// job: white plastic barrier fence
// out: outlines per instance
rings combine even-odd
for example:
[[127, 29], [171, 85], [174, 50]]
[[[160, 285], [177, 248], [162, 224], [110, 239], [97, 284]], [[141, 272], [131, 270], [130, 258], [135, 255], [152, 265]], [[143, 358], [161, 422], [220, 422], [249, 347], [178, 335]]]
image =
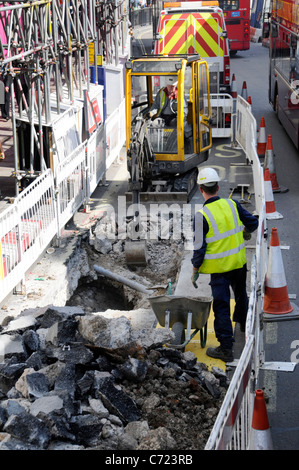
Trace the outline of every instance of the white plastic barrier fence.
[[262, 353], [263, 342], [260, 327], [259, 312], [261, 312], [262, 304], [259, 269], [260, 265], [259, 261], [263, 248], [263, 223], [261, 222], [258, 228], [256, 247], [256, 252], [252, 259], [251, 272], [251, 288], [246, 325], [246, 342], [228, 390], [214, 426], [204, 450], [247, 450], [250, 444], [249, 440], [252, 420], [252, 414], [254, 397], [254, 393], [259, 376], [259, 368], [263, 360]]
[[[56, 164], [54, 177], [50, 168], [42, 174], [14, 200], [14, 204], [0, 214], [0, 303], [24, 280], [25, 272], [30, 268], [56, 236], [59, 238], [63, 227], [83, 204], [88, 204], [91, 195], [109, 167], [118, 156], [125, 142], [124, 113], [124, 101], [116, 111], [107, 118], [105, 125], [99, 126], [93, 133], [88, 140], [78, 146], [67, 156], [61, 161]], [[106, 154], [106, 127], [108, 130], [109, 152]]]
[[120, 149], [125, 141], [125, 112], [124, 107], [125, 105], [123, 100], [119, 107], [110, 115], [106, 121], [106, 163], [107, 169], [111, 166], [112, 162], [119, 156]]
[[58, 228], [58, 234], [63, 227], [84, 202], [86, 195], [85, 163], [85, 158], [86, 144], [84, 143], [71, 153], [63, 162], [58, 165], [57, 174], [55, 181], [57, 194]]
[[262, 283], [266, 272], [267, 260], [267, 243], [264, 234], [267, 229], [267, 221], [265, 211], [265, 197], [264, 180], [263, 167], [262, 167], [256, 150], [257, 146], [257, 134], [256, 121], [251, 111], [251, 106], [245, 99], [238, 95], [237, 100], [237, 106], [236, 139], [244, 151], [248, 164], [251, 164], [253, 175], [254, 191], [256, 211], [259, 216], [260, 224], [262, 231], [257, 238], [257, 248], [260, 252], [260, 256], [257, 258], [258, 268], [258, 282]]
[[233, 101], [232, 97], [228, 94], [223, 94], [213, 93], [210, 95], [211, 111], [211, 116], [212, 124], [211, 122], [212, 132], [212, 138], [219, 138], [230, 137], [232, 131], [231, 127], [232, 123]]
[[99, 182], [103, 177], [105, 173], [106, 169], [105, 152], [105, 141], [104, 126], [101, 126], [92, 134], [87, 143], [87, 152], [86, 159], [87, 157], [86, 171], [87, 197], [89, 198], [96, 188]]
[[256, 209], [259, 216], [259, 225], [256, 237], [256, 252], [252, 259], [251, 272], [251, 288], [245, 334], [246, 342], [218, 416], [204, 450], [218, 450], [222, 449], [247, 450], [250, 444], [250, 434], [254, 397], [254, 393], [259, 376], [259, 370], [263, 361], [263, 345], [262, 332], [260, 328], [260, 314], [262, 310], [262, 298], [267, 262], [267, 243], [264, 235], [266, 230], [266, 220], [263, 172], [256, 150], [256, 123], [251, 111], [251, 107], [242, 97], [238, 96], [236, 112], [236, 130], [235, 135], [238, 143], [244, 151], [248, 162], [252, 167], [256, 205]]
[[57, 117], [55, 119], [52, 125], [55, 144], [53, 154], [53, 167], [55, 170], [60, 161], [61, 162], [74, 150], [80, 145], [82, 141], [79, 132], [80, 126], [78, 121], [82, 114], [82, 108], [80, 111], [79, 105], [77, 108], [73, 107], [69, 107]]
[[45, 249], [57, 233], [57, 222], [53, 176], [51, 170], [48, 170], [40, 176], [16, 198], [15, 203], [0, 215], [0, 300], [3, 300], [23, 279], [25, 273]]
[[119, 110], [120, 119], [119, 122], [119, 146], [126, 142], [126, 128], [125, 119], [123, 118], [125, 115], [125, 99], [120, 103]]
[[254, 336], [250, 335], [247, 339], [245, 346], [237, 366], [228, 390], [210, 436], [204, 450], [243, 450], [247, 449], [249, 432], [251, 424], [250, 419], [252, 407], [252, 399], [250, 391], [251, 364], [254, 347]]

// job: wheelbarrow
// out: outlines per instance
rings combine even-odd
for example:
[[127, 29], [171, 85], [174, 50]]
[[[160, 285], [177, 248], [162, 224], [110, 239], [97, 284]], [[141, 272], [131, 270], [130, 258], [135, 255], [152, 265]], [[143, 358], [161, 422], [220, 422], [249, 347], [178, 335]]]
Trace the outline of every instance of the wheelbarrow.
[[201, 348], [205, 348], [207, 337], [207, 323], [210, 312], [212, 298], [198, 297], [185, 297], [172, 295], [149, 296], [149, 300], [154, 313], [160, 325], [171, 330], [175, 336], [171, 343], [166, 346], [183, 350], [190, 340], [200, 331]]

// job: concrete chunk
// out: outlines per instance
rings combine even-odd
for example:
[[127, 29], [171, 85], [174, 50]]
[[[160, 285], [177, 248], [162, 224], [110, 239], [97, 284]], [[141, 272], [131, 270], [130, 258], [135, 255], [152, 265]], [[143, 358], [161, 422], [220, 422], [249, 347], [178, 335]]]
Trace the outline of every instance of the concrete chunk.
[[34, 371], [34, 369], [26, 369], [22, 375], [16, 383], [15, 386], [17, 390], [21, 393], [23, 397], [28, 398], [38, 398], [48, 393], [49, 389], [49, 381], [47, 377], [43, 374], [39, 372]]
[[13, 415], [9, 418], [4, 426], [3, 430], [8, 433], [24, 442], [29, 444], [34, 445], [41, 449], [46, 449], [50, 441], [50, 433], [47, 427], [43, 422], [29, 413], [25, 412], [18, 415]]
[[40, 412], [47, 414], [52, 413], [50, 412], [55, 411], [63, 409], [63, 401], [59, 396], [55, 395], [53, 396], [45, 396], [35, 400], [30, 407], [30, 412], [33, 416], [37, 416]]
[[8, 357], [17, 356], [21, 360], [25, 360], [27, 355], [24, 349], [23, 340], [21, 335], [17, 334], [16, 335], [2, 334], [0, 337], [0, 363], [4, 361], [4, 359]]

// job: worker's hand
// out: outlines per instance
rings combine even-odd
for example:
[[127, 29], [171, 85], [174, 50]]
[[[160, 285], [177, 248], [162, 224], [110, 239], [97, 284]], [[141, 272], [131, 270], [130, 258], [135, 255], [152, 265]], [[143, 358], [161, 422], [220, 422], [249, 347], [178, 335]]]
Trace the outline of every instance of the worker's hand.
[[195, 288], [197, 288], [198, 287], [196, 283], [197, 280], [199, 276], [199, 273], [197, 268], [193, 268], [193, 272], [191, 278], [192, 283]]
[[243, 232], [244, 240], [248, 241], [249, 240], [251, 239], [251, 234], [244, 229]]
[[146, 115], [147, 120], [148, 119], [150, 119], [154, 116], [154, 112], [153, 111], [149, 111]]

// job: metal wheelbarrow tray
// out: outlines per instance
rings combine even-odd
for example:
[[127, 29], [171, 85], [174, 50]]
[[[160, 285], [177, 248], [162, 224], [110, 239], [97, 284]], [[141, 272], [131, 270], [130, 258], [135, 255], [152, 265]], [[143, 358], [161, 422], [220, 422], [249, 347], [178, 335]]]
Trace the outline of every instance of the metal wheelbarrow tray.
[[[201, 347], [205, 347], [207, 336], [207, 323], [210, 312], [212, 298], [198, 297], [186, 297], [171, 295], [162, 295], [158, 296], [148, 297], [154, 313], [160, 325], [172, 330], [175, 335], [173, 342], [165, 346], [183, 349], [194, 336], [200, 331]], [[194, 330], [192, 334], [190, 330]]]

